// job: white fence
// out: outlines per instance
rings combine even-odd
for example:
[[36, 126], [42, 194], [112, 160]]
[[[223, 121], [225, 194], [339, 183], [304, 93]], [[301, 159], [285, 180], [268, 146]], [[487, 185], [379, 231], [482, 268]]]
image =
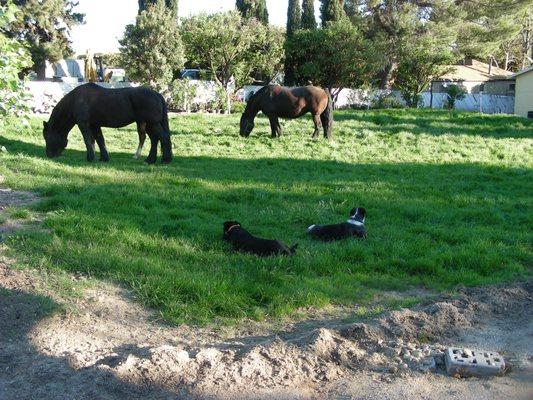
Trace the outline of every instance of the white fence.
[[[26, 84], [26, 88], [32, 96], [28, 101], [28, 105], [31, 110], [36, 113], [49, 113], [62, 97], [78, 86], [87, 83], [85, 82], [69, 83], [63, 82], [41, 81], [28, 81]], [[110, 88], [116, 88], [133, 87], [138, 86], [138, 84], [127, 82], [122, 83], [96, 83], [100, 86]]]
[[[64, 95], [83, 83], [74, 83], [43, 81], [30, 81], [26, 83], [27, 90], [33, 95], [28, 104], [31, 110], [38, 113], [48, 113]], [[514, 114], [514, 96], [486, 94], [467, 94], [464, 99], [456, 101], [455, 108], [459, 110], [475, 111], [492, 114], [497, 113]], [[358, 89], [342, 89], [337, 95], [335, 107], [340, 108], [354, 106], [360, 108], [370, 107], [378, 97], [386, 96], [393, 97], [398, 103], [406, 105], [398, 92], [374, 90], [370, 91]], [[217, 96], [216, 92], [217, 88], [215, 82], [195, 81], [187, 81], [196, 87], [192, 104], [203, 104], [213, 101]], [[432, 100], [429, 92], [423, 92], [421, 107], [429, 108], [431, 104], [434, 109], [444, 108], [446, 101], [446, 93], [433, 93]], [[237, 97], [246, 101], [262, 86], [248, 85], [237, 92]], [[103, 87], [112, 88], [135, 87], [139, 84], [128, 82], [118, 82], [116, 83], [97, 83]]]
[[[490, 114], [495, 114], [499, 113], [512, 114], [514, 113], [514, 105], [515, 97], [506, 95], [482, 94], [483, 93], [475, 94], [470, 93], [465, 95], [464, 99], [460, 100], [456, 100], [455, 109], [459, 110], [474, 111]], [[433, 93], [432, 100], [431, 99], [431, 94], [424, 91], [422, 101], [422, 107], [426, 107], [429, 108], [431, 103], [432, 108], [445, 108], [447, 96], [445, 93]]]

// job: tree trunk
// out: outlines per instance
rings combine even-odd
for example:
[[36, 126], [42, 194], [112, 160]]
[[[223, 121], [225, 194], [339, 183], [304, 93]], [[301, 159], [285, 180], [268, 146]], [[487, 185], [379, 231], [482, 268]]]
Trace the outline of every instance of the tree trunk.
[[380, 88], [378, 89], [385, 90], [391, 89], [392, 83], [392, 78], [395, 71], [397, 67], [397, 63], [394, 61], [390, 61], [386, 66], [384, 70], [382, 71], [381, 76], [379, 87]]

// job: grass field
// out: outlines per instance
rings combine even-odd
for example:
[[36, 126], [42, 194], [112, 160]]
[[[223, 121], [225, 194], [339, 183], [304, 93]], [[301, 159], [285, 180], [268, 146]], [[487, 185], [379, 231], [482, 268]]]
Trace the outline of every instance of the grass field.
[[[32, 119], [31, 128], [13, 128], [1, 133], [0, 142], [9, 152], [0, 154], [0, 171], [9, 187], [37, 191], [45, 200], [31, 210], [45, 213], [44, 225], [51, 232], [20, 235], [7, 242], [19, 259], [33, 266], [79, 272], [95, 277], [116, 280], [130, 286], [143, 303], [158, 308], [169, 322], [204, 321], [289, 315], [301, 307], [362, 302], [379, 289], [404, 289], [414, 284], [442, 290], [458, 284], [476, 285], [529, 277], [532, 265], [533, 123], [522, 118], [441, 111], [407, 110], [382, 111], [337, 111], [333, 142], [311, 141], [312, 125], [309, 117], [283, 123], [284, 135], [279, 141], [270, 139], [267, 119], [259, 118], [249, 139], [238, 137], [238, 116], [189, 115], [171, 118], [175, 159], [170, 166], [149, 166], [131, 158], [138, 140], [133, 126], [118, 130], [104, 129], [111, 158], [110, 163], [87, 164], [81, 135], [77, 128], [70, 134], [68, 150], [58, 159], [45, 158], [40, 119]], [[254, 234], [279, 239], [288, 244], [300, 243], [296, 257], [260, 259], [249, 255], [235, 254], [221, 240], [223, 220], [237, 219]], [[353, 205], [367, 208], [368, 239], [326, 244], [311, 242], [306, 236], [307, 225], [344, 220]]]

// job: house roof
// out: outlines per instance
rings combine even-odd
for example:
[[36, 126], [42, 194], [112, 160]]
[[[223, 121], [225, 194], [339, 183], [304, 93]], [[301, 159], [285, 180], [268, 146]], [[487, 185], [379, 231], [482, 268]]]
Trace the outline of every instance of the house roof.
[[519, 71], [511, 76], [511, 78], [516, 78], [516, 77], [533, 71], [533, 65], [531, 66], [520, 71]]
[[490, 67], [490, 75], [489, 72], [489, 64], [474, 60], [469, 60], [463, 65], [457, 65], [449, 66], [454, 69], [438, 78], [440, 80], [463, 81], [470, 81], [483, 82], [492, 80], [505, 79], [512, 77], [513, 73], [494, 66]]

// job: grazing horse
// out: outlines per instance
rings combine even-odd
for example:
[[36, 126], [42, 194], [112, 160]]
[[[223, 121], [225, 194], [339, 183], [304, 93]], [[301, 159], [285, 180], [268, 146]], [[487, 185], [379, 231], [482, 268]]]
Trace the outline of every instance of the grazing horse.
[[330, 93], [321, 88], [312, 86], [289, 88], [276, 85], [268, 85], [257, 91], [248, 101], [240, 122], [240, 135], [246, 137], [250, 134], [254, 127], [254, 119], [260, 110], [269, 118], [272, 132], [272, 138], [281, 136], [281, 127], [279, 122], [279, 118], [298, 118], [309, 112], [311, 113], [314, 121], [315, 129], [312, 137], [316, 140], [322, 127], [324, 130], [324, 137], [331, 139], [332, 135], [333, 113], [333, 105]]
[[161, 142], [163, 156], [162, 163], [169, 163], [172, 158], [171, 144], [166, 103], [160, 94], [150, 89], [142, 87], [133, 88], [111, 89], [104, 88], [93, 83], [89, 83], [77, 87], [62, 98], [54, 108], [48, 122], [43, 122], [44, 128], [43, 133], [46, 144], [46, 156], [51, 157], [58, 157], [67, 146], [67, 137], [72, 128], [77, 124], [82, 134], [87, 150], [87, 160], [91, 162], [95, 159], [94, 146], [96, 142], [100, 148], [100, 161], [108, 161], [109, 158], [101, 128], [106, 127], [118, 128], [136, 122], [140, 143], [136, 155], [139, 155], [147, 133], [150, 139], [151, 148], [148, 156], [145, 161], [150, 164], [156, 163], [158, 142]]

